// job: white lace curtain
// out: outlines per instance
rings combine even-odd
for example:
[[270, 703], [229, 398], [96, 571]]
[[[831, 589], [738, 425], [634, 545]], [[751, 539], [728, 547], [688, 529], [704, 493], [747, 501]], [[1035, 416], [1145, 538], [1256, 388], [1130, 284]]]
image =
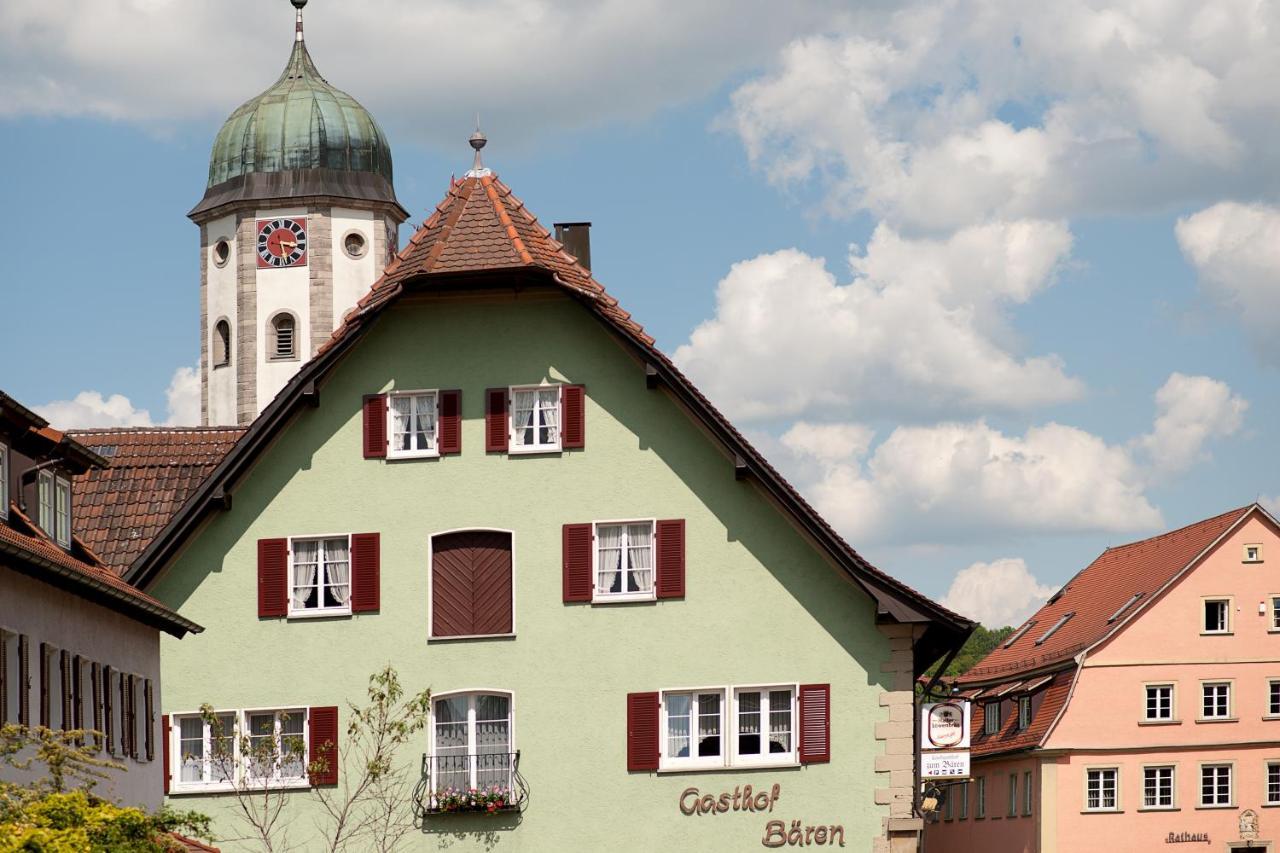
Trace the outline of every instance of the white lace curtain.
[[651, 523], [641, 523], [627, 525], [628, 553], [628, 561], [631, 583], [630, 591], [648, 592], [652, 589], [653, 577], [653, 541], [652, 543], [653, 532]]
[[512, 398], [512, 424], [515, 442], [519, 445], [524, 445], [536, 443], [536, 439], [530, 431], [533, 424], [538, 391], [531, 390], [514, 392]]
[[310, 596], [315, 587], [319, 560], [319, 543], [315, 541], [294, 541], [293, 546], [294, 553], [293, 566], [292, 603], [295, 609], [306, 607]]
[[541, 423], [546, 429], [546, 434], [543, 443], [554, 444], [557, 440], [558, 429], [559, 399], [559, 388], [550, 388], [538, 390], [538, 401], [541, 414]]
[[599, 526], [596, 531], [598, 551], [598, 592], [616, 591], [621, 588], [618, 575], [621, 570], [622, 548], [622, 526]]
[[350, 579], [349, 547], [347, 539], [336, 539], [325, 541], [325, 564], [328, 584], [330, 593], [339, 605], [345, 606], [350, 599], [351, 590]]

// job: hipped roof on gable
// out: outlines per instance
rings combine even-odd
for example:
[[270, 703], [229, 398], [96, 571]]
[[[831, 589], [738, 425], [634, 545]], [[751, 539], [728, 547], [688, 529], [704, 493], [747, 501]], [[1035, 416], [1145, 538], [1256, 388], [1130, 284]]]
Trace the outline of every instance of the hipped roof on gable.
[[646, 365], [646, 380], [651, 387], [664, 386], [723, 446], [739, 477], [751, 477], [839, 567], [876, 602], [878, 614], [895, 622], [921, 624], [927, 629], [917, 644], [917, 665], [923, 667], [962, 644], [975, 625], [869, 564], [849, 546], [654, 344], [654, 340], [551, 235], [495, 175], [451, 181], [446, 197], [331, 336], [263, 411], [217, 467], [138, 558], [129, 572], [130, 579], [144, 587], [153, 579], [209, 510], [228, 506], [235, 483], [301, 405], [318, 406], [322, 381], [339, 358], [362, 337], [376, 318], [403, 294], [426, 291], [463, 291], [512, 286], [513, 280], [557, 287], [585, 306]]

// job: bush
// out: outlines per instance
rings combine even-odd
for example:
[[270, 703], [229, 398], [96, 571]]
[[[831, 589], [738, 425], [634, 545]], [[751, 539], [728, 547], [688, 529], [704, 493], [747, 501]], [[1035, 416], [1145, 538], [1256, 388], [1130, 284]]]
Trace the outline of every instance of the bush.
[[152, 816], [140, 809], [118, 806], [92, 796], [83, 790], [61, 793], [47, 793], [35, 799], [6, 800], [0, 807], [0, 853], [80, 853], [84, 851], [120, 853], [168, 853], [185, 849], [168, 836], [169, 831], [180, 830], [192, 835], [208, 836], [208, 818], [194, 813], [179, 813], [164, 809]]

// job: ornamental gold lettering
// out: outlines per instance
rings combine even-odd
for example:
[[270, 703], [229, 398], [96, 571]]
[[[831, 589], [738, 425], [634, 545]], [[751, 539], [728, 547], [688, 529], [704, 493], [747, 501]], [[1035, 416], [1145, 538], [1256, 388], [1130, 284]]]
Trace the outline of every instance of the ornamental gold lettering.
[[784, 822], [779, 820], [771, 820], [766, 823], [764, 835], [762, 839], [762, 846], [769, 848], [779, 848], [785, 845], [787, 841], [787, 837]]
[[[679, 805], [681, 812], [686, 815], [692, 815], [696, 813], [699, 790], [692, 787], [686, 789], [681, 795]], [[693, 798], [693, 805], [686, 805], [686, 801], [691, 795]]]

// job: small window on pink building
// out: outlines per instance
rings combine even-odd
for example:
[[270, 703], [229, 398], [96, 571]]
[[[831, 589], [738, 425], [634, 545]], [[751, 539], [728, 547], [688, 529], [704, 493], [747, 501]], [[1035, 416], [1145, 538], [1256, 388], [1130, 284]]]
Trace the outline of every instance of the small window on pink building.
[[1223, 634], [1230, 633], [1230, 602], [1226, 599], [1205, 599], [1204, 607], [1203, 634]]
[[1266, 802], [1269, 805], [1275, 805], [1280, 804], [1280, 762], [1268, 762], [1267, 767]]
[[1280, 717], [1280, 680], [1273, 679], [1268, 682], [1268, 716]]
[[1086, 787], [1086, 796], [1085, 811], [1114, 811], [1118, 809], [1118, 768], [1100, 768], [1087, 770]]
[[1164, 721], [1173, 719], [1173, 684], [1151, 685], [1146, 687], [1145, 719], [1149, 721]]
[[1247, 563], [1257, 563], [1262, 562], [1262, 544], [1245, 544], [1244, 547], [1243, 561]]

